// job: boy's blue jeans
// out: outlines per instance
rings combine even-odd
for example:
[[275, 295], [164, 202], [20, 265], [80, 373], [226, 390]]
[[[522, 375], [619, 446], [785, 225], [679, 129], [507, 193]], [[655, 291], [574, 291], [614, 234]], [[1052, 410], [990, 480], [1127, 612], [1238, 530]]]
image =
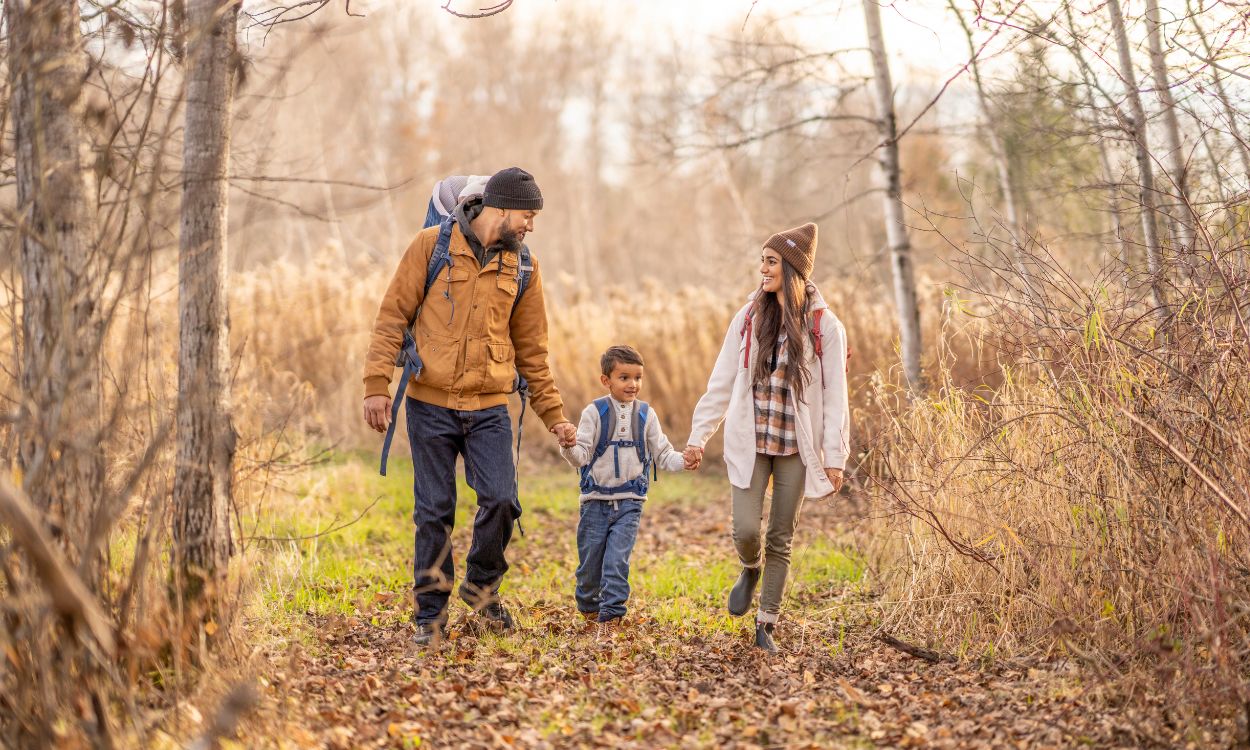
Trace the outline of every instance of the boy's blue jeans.
[[417, 610], [414, 618], [418, 624], [443, 622], [454, 577], [451, 534], [454, 525], [457, 498], [456, 458], [463, 455], [467, 483], [477, 494], [477, 510], [470, 549], [467, 556], [466, 589], [475, 596], [494, 596], [508, 567], [504, 554], [511, 537], [514, 520], [521, 515], [512, 450], [512, 425], [506, 405], [475, 411], [458, 411], [406, 398], [406, 416], [414, 469], [414, 591]]
[[637, 499], [597, 500], [582, 501], [577, 534], [579, 561], [577, 572], [576, 600], [579, 611], [584, 613], [599, 612], [598, 620], [602, 622], [624, 616], [626, 612], [625, 605], [630, 592], [629, 577], [630, 558], [636, 539], [642, 510], [643, 502]]

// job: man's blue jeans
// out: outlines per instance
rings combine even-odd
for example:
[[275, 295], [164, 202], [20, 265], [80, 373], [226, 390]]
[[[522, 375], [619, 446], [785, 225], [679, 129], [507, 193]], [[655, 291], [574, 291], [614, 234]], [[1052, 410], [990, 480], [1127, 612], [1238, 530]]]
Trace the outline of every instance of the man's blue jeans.
[[478, 506], [466, 568], [466, 589], [477, 598], [494, 596], [508, 567], [504, 554], [511, 537], [513, 522], [521, 515], [513, 460], [511, 420], [506, 405], [475, 411], [461, 411], [439, 407], [407, 397], [406, 414], [414, 468], [414, 589], [417, 623], [445, 623], [447, 602], [455, 577], [451, 538], [457, 502], [456, 456], [463, 456], [467, 483], [477, 494]]
[[642, 510], [643, 502], [635, 499], [615, 500], [587, 500], [581, 503], [577, 537], [579, 564], [577, 571], [576, 601], [579, 611], [585, 613], [598, 612], [600, 622], [624, 616], [626, 612], [625, 605], [630, 592], [629, 577], [630, 558], [636, 539]]

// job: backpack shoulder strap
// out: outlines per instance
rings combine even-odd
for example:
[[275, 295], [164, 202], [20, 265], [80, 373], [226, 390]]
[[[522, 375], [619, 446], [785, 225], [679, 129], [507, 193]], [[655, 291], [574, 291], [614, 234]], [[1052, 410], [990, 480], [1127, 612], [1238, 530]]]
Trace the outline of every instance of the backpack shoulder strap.
[[592, 464], [605, 453], [612, 434], [612, 427], [610, 423], [611, 407], [608, 397], [602, 397], [594, 401], [599, 421], [599, 435], [590, 461], [587, 466]]
[[821, 326], [823, 308], [817, 309], [813, 312], [812, 335], [815, 354], [819, 359], [823, 354], [823, 344]]
[[639, 458], [645, 464], [647, 459], [646, 428], [647, 420], [649, 419], [650, 407], [646, 402], [639, 400], [636, 402], [634, 414], [634, 437]]
[[427, 266], [427, 271], [421, 303], [414, 312], [412, 319], [408, 321], [408, 330], [414, 326], [424, 304], [424, 300], [443, 269], [454, 265], [449, 252], [450, 240], [455, 220], [454, 215], [446, 218], [439, 226], [439, 232]]
[[428, 265], [424, 291], [426, 295], [445, 267], [453, 265], [449, 249], [452, 230], [455, 223], [455, 216], [449, 216], [439, 226], [439, 231], [435, 246], [430, 258]]
[[813, 317], [811, 333], [813, 341], [813, 346], [818, 368], [820, 369], [822, 382], [822, 390], [825, 386], [825, 381], [823, 365], [823, 337], [821, 327], [823, 308], [819, 308], [813, 311]]
[[750, 356], [751, 342], [753, 335], [753, 317], [755, 302], [751, 302], [753, 303], [748, 307], [740, 334], [745, 341], [745, 350], [743, 364], [743, 368], [750, 368]]
[[532, 254], [527, 245], [522, 245], [519, 255], [518, 261], [517, 280], [517, 290], [512, 310], [514, 311], [526, 289], [533, 273], [533, 261]]

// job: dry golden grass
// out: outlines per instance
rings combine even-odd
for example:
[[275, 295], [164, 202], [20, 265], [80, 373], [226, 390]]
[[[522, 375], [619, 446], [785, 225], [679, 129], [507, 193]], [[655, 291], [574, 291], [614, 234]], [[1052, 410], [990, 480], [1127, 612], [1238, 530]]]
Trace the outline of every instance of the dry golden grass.
[[[868, 518], [858, 527], [880, 594], [883, 626], [971, 658], [1025, 655], [1069, 658], [1099, 676], [1141, 678], [1225, 705], [1240, 698], [1250, 586], [1245, 524], [1231, 511], [1250, 485], [1250, 420], [1247, 416], [1250, 369], [1235, 354], [1245, 331], [1220, 295], [1195, 296], [1165, 342], [1112, 297], [1086, 289], [1087, 304], [1055, 310], [1049, 328], [1035, 325], [1009, 304], [972, 313], [958, 298], [926, 299], [929, 397], [909, 400], [898, 386], [894, 320], [888, 304], [854, 298], [827, 281], [819, 286], [845, 325], [855, 352], [851, 375], [859, 485], [870, 499]], [[308, 443], [376, 450], [381, 441], [360, 420], [361, 365], [377, 303], [391, 270], [347, 271], [329, 259], [309, 265], [276, 263], [232, 280], [232, 345], [237, 358], [234, 420], [243, 438], [239, 464], [241, 503], [263, 503], [275, 453]], [[551, 362], [571, 416], [600, 393], [597, 358], [612, 343], [632, 343], [647, 360], [645, 396], [662, 413], [670, 439], [682, 441], [730, 317], [746, 295], [651, 283], [589, 292], [557, 279], [549, 281]], [[167, 295], [113, 330], [106, 356], [110, 372], [125, 373], [128, 426], [109, 449], [114, 466], [128, 466], [174, 404], [176, 333], [173, 296]], [[551, 453], [551, 442], [529, 420], [531, 452]], [[149, 602], [158, 600], [158, 577], [151, 578]], [[169, 481], [164, 467], [154, 475], [155, 486]], [[1185, 462], [1204, 468], [1201, 478]]]
[[971, 657], [1028, 654], [1068, 658], [1099, 677], [1121, 680], [1149, 692], [1162, 688], [1181, 698], [1181, 712], [1214, 705], [1242, 705], [1250, 593], [1245, 514], [1250, 462], [1250, 367], [1232, 352], [1248, 343], [1224, 292], [1194, 293], [1165, 339], [1143, 322], [1136, 308], [1089, 289], [1083, 306], [1052, 308], [1048, 328], [1014, 317], [1010, 305], [991, 314], [986, 326], [1005, 362], [1004, 382], [993, 390], [962, 387], [943, 370], [932, 396], [898, 410], [872, 413], [877, 428], [865, 471], [880, 518], [870, 526], [887, 603], [881, 607], [885, 626]]
[[[364, 425], [361, 413], [363, 360], [378, 302], [389, 280], [390, 268], [343, 269], [338, 259], [324, 258], [308, 266], [282, 261], [235, 278], [232, 289], [232, 340], [241, 360], [235, 389], [255, 426], [270, 428], [285, 422], [313, 439], [347, 448], [377, 449], [381, 440]], [[558, 275], [545, 281], [548, 305], [550, 361], [570, 419], [603, 391], [599, 381], [599, 355], [612, 344], [635, 345], [647, 363], [643, 397], [657, 407], [671, 440], [685, 441], [693, 408], [703, 391], [731, 317], [744, 301], [749, 288], [727, 292], [649, 281], [637, 286], [588, 290]], [[864, 383], [897, 383], [897, 338], [892, 310], [884, 297], [871, 302], [854, 298], [831, 280], [820, 280], [822, 292], [847, 329], [853, 352], [851, 363], [852, 398], [857, 408], [868, 408]], [[957, 379], [982, 383], [994, 380], [976, 333], [951, 325], [950, 316], [926, 314], [926, 340], [939, 341]], [[550, 449], [549, 441], [542, 438], [528, 442], [538, 450]], [[931, 298], [928, 312], [937, 313], [943, 303]]]

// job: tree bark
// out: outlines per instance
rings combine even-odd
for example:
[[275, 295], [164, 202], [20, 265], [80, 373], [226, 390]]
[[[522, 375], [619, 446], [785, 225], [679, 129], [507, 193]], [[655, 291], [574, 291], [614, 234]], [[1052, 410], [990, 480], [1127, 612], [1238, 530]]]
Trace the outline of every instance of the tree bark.
[[918, 298], [915, 284], [912, 251], [905, 224], [901, 193], [901, 180], [896, 118], [893, 102], [893, 90], [878, 6], [876, 0], [863, 0], [869, 47], [873, 64], [875, 100], [879, 131], [882, 141], [879, 165], [885, 190], [884, 209], [887, 238], [890, 252], [896, 305], [898, 310], [901, 348], [904, 372], [909, 390], [915, 395], [924, 389], [921, 368], [921, 337]]
[[1195, 252], [1192, 211], [1190, 207], [1187, 186], [1187, 170], [1175, 104], [1171, 91], [1162, 42], [1161, 24], [1157, 0], [1146, 0], [1146, 12], [1149, 55], [1153, 80], [1161, 110], [1161, 120], [1165, 146], [1168, 151], [1164, 162], [1175, 195], [1162, 206], [1172, 222], [1173, 236], [1178, 252], [1186, 254]]
[[1126, 94], [1132, 120], [1128, 125], [1129, 134], [1133, 139], [1140, 189], [1141, 218], [1146, 255], [1156, 319], [1162, 322], [1170, 313], [1163, 285], [1163, 257], [1155, 220], [1156, 207], [1152, 160], [1149, 149], [1145, 111], [1139, 93], [1123, 16], [1119, 0], [1107, 0], [1107, 6], [1115, 37], [1120, 67], [1120, 74], [1126, 89]]
[[226, 230], [231, 114], [237, 58], [237, 4], [232, 0], [190, 0], [187, 4], [187, 33], [186, 114], [183, 153], [184, 167], [179, 264], [179, 307], [180, 331], [176, 471], [174, 486], [174, 586], [186, 602], [196, 602], [208, 613], [216, 607], [231, 551], [230, 513], [235, 435], [230, 418], [228, 327], [226, 287], [227, 261]]
[[[1124, 263], [1128, 264], [1132, 262], [1135, 255], [1124, 225], [1121, 207], [1120, 187], [1113, 168], [1106, 139], [1098, 136], [1097, 141], [1100, 163], [1106, 184], [1106, 192], [1112, 232], [1120, 244]], [[1095, 94], [1095, 89], [1103, 94], [1106, 99], [1110, 98], [1098, 83], [1081, 49], [1081, 40], [1076, 37], [1075, 26], [1070, 3], [1064, 5], [1069, 33], [1074, 39], [1068, 48], [1077, 61], [1084, 86], [1085, 103], [1092, 113], [1097, 113], [1098, 109]], [[1112, 101], [1111, 106], [1116, 107]]]
[[972, 31], [954, 0], [948, 0], [948, 6], [954, 14], [965, 35], [970, 55], [970, 66], [989, 142], [1000, 184], [1007, 227], [1013, 246], [1013, 258], [1018, 273], [1027, 287], [1031, 287], [1031, 273], [1026, 262], [1024, 247], [1027, 230], [1025, 225], [1026, 215], [1020, 204], [1020, 193], [1015, 166], [1015, 161], [997, 127], [995, 114], [982, 78]]
[[[1238, 114], [1229, 97], [1219, 70], [1214, 66], [1209, 66], [1213, 86], [1228, 123], [1230, 136], [1239, 155], [1242, 169], [1242, 179], [1250, 183], [1250, 147], [1240, 131], [1237, 120]], [[1215, 52], [1205, 31], [1198, 22], [1198, 16], [1187, 2], [1187, 11], [1193, 27], [1198, 35], [1208, 59], [1215, 59]]]
[[94, 192], [85, 149], [83, 84], [87, 74], [87, 59], [82, 44], [77, 3], [54, 0], [3, 0], [9, 36], [9, 71], [14, 122], [19, 256], [22, 275], [22, 348], [20, 381], [24, 395], [24, 427], [19, 451], [24, 491], [42, 513], [53, 535], [73, 565], [80, 565], [83, 554], [89, 558], [83, 568], [87, 585], [93, 589], [98, 569], [85, 545], [92, 516], [103, 486], [103, 461], [98, 442], [101, 414], [99, 357], [102, 337], [101, 304], [103, 280], [96, 238]]

